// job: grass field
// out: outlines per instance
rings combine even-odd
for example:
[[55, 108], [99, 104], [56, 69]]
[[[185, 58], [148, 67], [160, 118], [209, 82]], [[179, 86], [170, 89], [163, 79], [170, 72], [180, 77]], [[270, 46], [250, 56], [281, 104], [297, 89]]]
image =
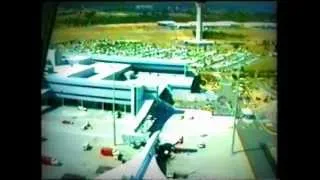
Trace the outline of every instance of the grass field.
[[[249, 41], [260, 42], [264, 40], [276, 41], [276, 31], [272, 29], [267, 29], [249, 28], [241, 27], [237, 28], [219, 27], [216, 28], [214, 28], [215, 31], [222, 32], [226, 34], [230, 34], [235, 36], [239, 35], [243, 36], [243, 38], [239, 38], [239, 40], [244, 40]], [[228, 40], [228, 39], [221, 38], [221, 39]], [[228, 37], [229, 36], [225, 37], [228, 38]]]
[[[83, 27], [63, 27], [54, 29], [52, 37], [52, 42], [60, 42], [72, 40], [77, 40], [100, 39], [109, 38], [114, 40], [119, 39], [139, 40], [141, 41], [155, 43], [161, 45], [174, 45], [176, 39], [179, 40], [193, 39], [192, 30], [188, 29], [175, 30], [171, 30], [159, 27], [156, 23], [137, 23], [135, 24], [118, 24], [102, 25], [98, 25]], [[226, 40], [232, 40], [239, 35], [243, 36], [243, 38], [237, 39], [245, 42], [249, 48], [256, 47], [257, 44], [262, 42], [263, 40], [276, 41], [276, 34], [275, 30], [262, 29], [246, 28], [215, 28], [215, 30], [231, 36], [219, 37], [219, 42]], [[260, 51], [261, 48], [256, 48]]]
[[192, 38], [192, 30], [179, 30], [175, 31], [162, 28], [158, 27], [156, 23], [140, 23], [138, 24], [130, 24], [108, 25], [99, 25], [84, 27], [67, 27], [55, 29], [52, 36], [52, 43], [61, 42], [73, 40], [88, 40], [95, 39], [93, 40], [103, 39], [107, 38], [113, 40], [138, 40], [144, 42], [150, 43], [154, 43], [162, 47], [166, 47], [174, 45], [176, 41], [176, 39], [181, 40]]
[[250, 71], [254, 70], [263, 71], [267, 71], [272, 70], [276, 71], [277, 69], [277, 64], [276, 59], [275, 57], [265, 56], [264, 57], [260, 57], [258, 61], [257, 61], [252, 64], [248, 65], [245, 69]]
[[[156, 23], [137, 23], [135, 24], [118, 24], [102, 25], [98, 25], [83, 27], [63, 27], [54, 29], [53, 34], [53, 42], [59, 42], [71, 40], [84, 39], [102, 39], [107, 37], [112, 38], [128, 38], [142, 41], [151, 39], [157, 42], [165, 42], [169, 39], [173, 39], [177, 38], [182, 39], [188, 38], [193, 39], [192, 30], [188, 29], [176, 30], [170, 30], [163, 28], [159, 27]], [[224, 34], [241, 35], [245, 37], [240, 39], [239, 40], [253, 41], [258, 43], [264, 40], [276, 41], [276, 31], [267, 29], [243, 28], [224, 28], [215, 28], [216, 31], [226, 33]], [[230, 40], [227, 35], [225, 38], [219, 38], [219, 40]]]

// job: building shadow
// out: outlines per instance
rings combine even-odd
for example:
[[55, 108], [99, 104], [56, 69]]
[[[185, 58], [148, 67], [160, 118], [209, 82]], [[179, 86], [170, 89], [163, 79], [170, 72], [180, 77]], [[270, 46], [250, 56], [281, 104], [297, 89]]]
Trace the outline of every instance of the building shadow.
[[161, 159], [158, 155], [156, 158], [156, 160], [158, 165], [163, 174], [166, 175], [167, 171], [167, 161], [162, 158]]
[[233, 149], [232, 154], [242, 153], [247, 152], [256, 151], [260, 151], [264, 150], [260, 147], [256, 147], [258, 148], [249, 148], [241, 150], [234, 151]]
[[41, 108], [41, 114], [49, 113], [50, 112], [58, 108], [60, 106], [49, 106], [49, 107], [42, 110]]
[[201, 78], [198, 74], [197, 76], [195, 76], [191, 86], [191, 92], [194, 93], [200, 93], [201, 92], [200, 81], [201, 83]]

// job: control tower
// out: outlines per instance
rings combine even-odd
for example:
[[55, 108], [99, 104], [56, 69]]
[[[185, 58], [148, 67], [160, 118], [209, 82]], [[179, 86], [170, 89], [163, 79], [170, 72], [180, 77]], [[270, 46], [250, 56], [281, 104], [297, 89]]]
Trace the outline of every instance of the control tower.
[[202, 28], [203, 30], [202, 23], [202, 3], [200, 2], [196, 2], [196, 14], [197, 12], [196, 17], [196, 40], [197, 42], [201, 42], [202, 38]]
[[203, 28], [202, 17], [202, 12], [203, 2], [197, 1], [195, 2], [196, 6], [196, 39], [190, 40], [185, 41], [186, 44], [197, 45], [201, 45], [201, 46], [205, 45], [209, 45], [213, 44], [213, 41], [210, 41], [202, 39], [202, 33]]

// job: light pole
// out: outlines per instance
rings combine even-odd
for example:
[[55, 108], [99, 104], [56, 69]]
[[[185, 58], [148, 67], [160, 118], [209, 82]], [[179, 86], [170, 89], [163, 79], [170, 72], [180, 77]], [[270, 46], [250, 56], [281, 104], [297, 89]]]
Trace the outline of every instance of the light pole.
[[113, 113], [113, 130], [114, 144], [116, 147], [116, 128], [115, 113], [115, 73], [113, 73], [113, 105], [112, 109]]
[[232, 155], [234, 152], [234, 146], [235, 140], [236, 124], [237, 126], [236, 121], [237, 117], [238, 119], [237, 115], [238, 117], [239, 103], [239, 89], [240, 85], [239, 84], [240, 68], [238, 68], [237, 77], [236, 92], [236, 99], [235, 106], [234, 119], [233, 128], [232, 143]]

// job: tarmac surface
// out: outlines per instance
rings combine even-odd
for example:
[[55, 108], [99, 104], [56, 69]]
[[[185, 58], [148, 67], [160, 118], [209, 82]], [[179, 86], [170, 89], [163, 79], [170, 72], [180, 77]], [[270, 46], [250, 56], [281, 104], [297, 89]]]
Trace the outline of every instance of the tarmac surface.
[[[95, 173], [99, 166], [104, 166], [112, 168], [118, 166], [122, 163], [112, 157], [105, 157], [100, 154], [100, 149], [103, 147], [113, 147], [113, 120], [111, 111], [103, 111], [100, 109], [88, 109], [88, 111], [79, 111], [76, 106], [61, 106], [42, 115], [42, 120], [41, 124], [42, 130], [42, 136], [48, 139], [42, 142], [42, 155], [53, 157], [61, 162], [63, 166], [52, 166], [42, 165], [42, 179], [59, 179], [66, 173], [79, 175], [90, 179], [95, 177], [99, 174]], [[116, 127], [117, 147], [127, 160], [129, 159], [142, 149], [136, 150], [122, 143], [121, 135], [125, 132], [132, 130], [135, 124], [134, 119], [130, 114], [125, 114], [122, 119], [116, 119]], [[80, 129], [87, 121], [89, 121], [93, 128], [84, 131]], [[82, 147], [86, 142], [93, 146], [93, 149], [89, 151], [83, 151]], [[63, 124], [62, 120], [73, 121], [75, 124]]]
[[[210, 179], [255, 179], [256, 169], [249, 165], [252, 165], [251, 155], [244, 151], [243, 143], [247, 142], [241, 142], [237, 132], [235, 134], [233, 151], [232, 149], [233, 133], [233, 117], [223, 116], [214, 116], [209, 112], [197, 110], [185, 109], [185, 113], [177, 113], [172, 115], [163, 126], [160, 136], [160, 142], [177, 139], [182, 136], [184, 137], [184, 143], [178, 147], [184, 148], [197, 149], [197, 152], [181, 153], [176, 153], [173, 158], [167, 164], [167, 175], [175, 173], [189, 174], [188, 179], [197, 179], [201, 178]], [[65, 173], [80, 175], [91, 179], [98, 176], [96, 172], [99, 166], [105, 166], [111, 169], [120, 165], [121, 162], [111, 157], [105, 157], [100, 154], [101, 147], [113, 147], [113, 123], [112, 112], [99, 109], [88, 109], [88, 111], [79, 111], [76, 106], [61, 106], [42, 114], [42, 136], [48, 139], [42, 142], [42, 155], [47, 155], [55, 158], [63, 164], [59, 167], [42, 165], [42, 179], [60, 179]], [[133, 131], [136, 124], [135, 120], [129, 113], [125, 113], [122, 118], [116, 120], [116, 133], [118, 148], [121, 153], [123, 153], [126, 161], [132, 158], [143, 149], [136, 150], [128, 146], [122, 144], [121, 134]], [[89, 151], [83, 151], [82, 147], [85, 143], [90, 143], [94, 148]], [[88, 120], [93, 128], [85, 131], [80, 129]], [[73, 121], [75, 124], [62, 124], [63, 120]], [[204, 143], [207, 147], [203, 148], [197, 147], [200, 143]], [[255, 135], [251, 131], [246, 129], [248, 135]], [[272, 152], [276, 150], [271, 149]]]
[[[183, 153], [176, 153], [173, 158], [167, 164], [167, 176], [174, 173], [189, 174], [188, 179], [253, 179], [255, 178], [246, 155], [244, 152], [233, 154], [232, 151], [233, 123], [233, 117], [215, 116], [210, 116], [210, 113], [197, 111], [187, 111], [188, 116], [194, 113], [194, 119], [192, 120], [185, 116], [185, 119], [173, 117], [166, 123], [162, 130], [161, 137], [162, 141], [168, 141], [168, 137], [177, 138], [184, 135], [184, 143], [178, 147], [186, 148], [197, 149], [197, 152]], [[235, 136], [234, 151], [241, 151], [243, 148], [237, 134]], [[202, 149], [198, 148], [198, 143], [203, 143], [207, 146]], [[200, 136], [206, 134], [205, 138]]]
[[[275, 173], [277, 158], [276, 152], [277, 142], [277, 136], [269, 133], [262, 128], [260, 122], [254, 122], [249, 125], [241, 121], [237, 125], [237, 129], [246, 154], [253, 169], [256, 178], [261, 179], [275, 179]], [[269, 150], [271, 154], [268, 156], [265, 151], [262, 147], [264, 144]]]

